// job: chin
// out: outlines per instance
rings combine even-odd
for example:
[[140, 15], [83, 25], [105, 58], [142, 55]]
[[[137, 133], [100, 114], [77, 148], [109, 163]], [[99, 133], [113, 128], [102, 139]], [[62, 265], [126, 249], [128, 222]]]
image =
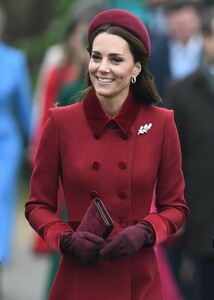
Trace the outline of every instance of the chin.
[[98, 88], [97, 90], [95, 87], [96, 94], [99, 96], [105, 97], [109, 97], [113, 94], [111, 93], [110, 93], [107, 91], [102, 90]]

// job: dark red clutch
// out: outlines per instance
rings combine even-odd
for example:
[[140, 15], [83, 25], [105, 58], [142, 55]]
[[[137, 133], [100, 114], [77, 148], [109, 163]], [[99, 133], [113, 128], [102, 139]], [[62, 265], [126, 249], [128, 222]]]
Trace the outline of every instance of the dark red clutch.
[[80, 224], [77, 229], [77, 231], [86, 231], [92, 233], [101, 237], [103, 237], [103, 239], [106, 239], [112, 231], [114, 227], [114, 223], [111, 217], [103, 203], [100, 199], [96, 197], [92, 202], [88, 208]]

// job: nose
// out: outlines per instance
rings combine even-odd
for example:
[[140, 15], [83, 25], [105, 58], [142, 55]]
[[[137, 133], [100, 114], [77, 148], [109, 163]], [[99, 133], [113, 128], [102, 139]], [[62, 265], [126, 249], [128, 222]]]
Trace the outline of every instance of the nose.
[[107, 61], [102, 60], [99, 67], [99, 71], [102, 72], [109, 72], [110, 70], [109, 65]]

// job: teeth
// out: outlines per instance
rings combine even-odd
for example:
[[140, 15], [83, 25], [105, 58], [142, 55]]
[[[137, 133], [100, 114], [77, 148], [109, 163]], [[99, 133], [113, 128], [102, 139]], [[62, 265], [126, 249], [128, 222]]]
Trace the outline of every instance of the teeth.
[[102, 78], [98, 77], [98, 81], [105, 83], [109, 83], [113, 81], [112, 79]]

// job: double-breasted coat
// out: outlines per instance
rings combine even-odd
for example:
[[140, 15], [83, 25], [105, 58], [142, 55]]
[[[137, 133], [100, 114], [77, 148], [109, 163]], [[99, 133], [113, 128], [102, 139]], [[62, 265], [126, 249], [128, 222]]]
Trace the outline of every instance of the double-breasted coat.
[[[132, 225], [139, 221], [145, 220], [153, 227], [155, 234], [155, 244], [162, 242], [181, 227], [188, 213], [188, 209], [183, 195], [184, 189], [184, 181], [181, 166], [181, 155], [177, 131], [173, 118], [173, 111], [148, 105], [143, 105], [132, 97], [131, 92], [119, 112], [111, 119], [102, 108], [93, 90], [85, 100], [70, 106], [51, 109], [39, 146], [31, 181], [30, 197], [26, 204], [26, 216], [33, 228], [55, 249], [60, 252], [59, 237], [62, 232], [74, 230], [71, 225], [80, 222], [92, 199], [97, 196], [103, 200], [115, 223], [112, 237], [127, 226]], [[63, 256], [49, 297], [50, 300], [67, 299], [90, 300], [94, 299], [113, 300], [158, 300], [163, 300], [161, 282], [154, 249], [142, 249], [132, 256], [120, 261], [112, 262], [105, 260], [100, 260], [89, 266], [82, 266], [78, 258]], [[69, 222], [60, 221], [55, 214], [57, 207], [57, 192], [60, 178], [62, 183]], [[157, 212], [150, 213], [151, 204], [154, 188], [156, 193], [156, 206]], [[143, 134], [145, 127], [150, 124], [150, 129]]]

